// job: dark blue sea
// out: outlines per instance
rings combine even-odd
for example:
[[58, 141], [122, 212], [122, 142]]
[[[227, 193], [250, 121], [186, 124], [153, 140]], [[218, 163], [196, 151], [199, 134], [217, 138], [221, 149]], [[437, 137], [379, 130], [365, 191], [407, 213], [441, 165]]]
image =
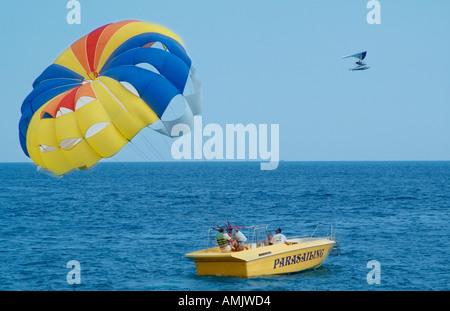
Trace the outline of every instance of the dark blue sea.
[[[39, 173], [31, 163], [0, 164], [0, 290], [7, 291], [89, 291], [93, 290], [192, 291], [228, 290], [234, 291], [446, 291], [450, 289], [450, 272], [448, 261], [450, 254], [450, 162], [281, 162], [277, 170], [261, 171], [257, 162], [238, 163], [187, 162], [183, 163], [101, 163], [87, 171], [73, 173], [58, 179]], [[205, 248], [209, 226], [223, 225], [227, 220], [236, 225], [268, 224], [270, 232], [280, 226], [286, 236], [311, 234], [318, 224], [332, 224], [340, 243], [340, 256], [330, 256], [319, 269], [289, 275], [242, 279], [241, 278], [197, 277], [194, 263], [183, 257], [186, 253]], [[81, 284], [69, 284], [67, 263], [73, 259], [80, 263]], [[372, 269], [366, 265], [374, 259], [379, 263], [379, 284], [370, 284], [366, 277]]]

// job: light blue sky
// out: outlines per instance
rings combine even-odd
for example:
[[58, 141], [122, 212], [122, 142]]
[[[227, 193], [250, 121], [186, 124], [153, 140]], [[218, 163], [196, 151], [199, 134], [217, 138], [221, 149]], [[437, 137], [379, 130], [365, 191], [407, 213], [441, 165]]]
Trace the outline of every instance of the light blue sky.
[[[340, 1], [332, 0], [229, 0], [225, 1], [149, 0], [81, 0], [81, 25], [69, 25], [66, 21], [66, 1], [6, 1], [1, 4], [0, 23], [2, 31], [2, 61], [0, 119], [0, 162], [31, 161], [22, 153], [18, 138], [18, 125], [21, 103], [30, 91], [32, 82], [70, 44], [101, 25], [122, 20], [133, 19], [162, 24], [177, 33], [183, 40], [197, 70], [197, 76], [204, 86], [204, 123], [280, 124], [280, 158], [284, 160], [314, 161], [333, 160], [450, 160], [450, 42], [448, 32], [450, 28], [450, 1], [381, 0], [381, 25], [370, 25], [366, 22], [367, 0]], [[148, 153], [148, 158], [157, 160], [140, 135], [144, 135], [160, 152], [160, 158], [170, 160], [169, 142], [146, 128], [134, 141], [132, 146], [126, 148], [115, 157], [115, 161], [139, 161], [145, 159], [136, 149]], [[349, 72], [352, 60], [342, 60], [341, 56], [363, 50], [368, 50], [366, 61], [372, 69], [362, 72]]]

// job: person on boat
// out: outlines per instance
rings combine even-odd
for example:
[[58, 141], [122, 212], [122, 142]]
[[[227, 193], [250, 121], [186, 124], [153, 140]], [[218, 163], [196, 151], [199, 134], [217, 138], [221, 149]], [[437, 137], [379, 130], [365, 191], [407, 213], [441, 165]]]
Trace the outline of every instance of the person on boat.
[[273, 234], [272, 233], [268, 233], [268, 245], [273, 245], [273, 241], [272, 243], [273, 238]]
[[229, 233], [231, 234], [232, 239], [232, 243], [233, 247], [236, 251], [240, 251], [246, 249], [247, 249], [247, 239], [245, 236], [238, 228], [234, 227], [232, 228], [234, 229], [229, 229]]
[[218, 232], [215, 237], [218, 244], [220, 248], [221, 252], [230, 252], [232, 249], [231, 240], [232, 240], [230, 236], [225, 232], [224, 228], [219, 228]]
[[267, 235], [267, 239], [262, 239], [259, 244], [260, 247], [264, 246], [273, 245], [272, 241], [273, 235], [272, 233], [268, 233]]
[[279, 228], [277, 228], [275, 232], [276, 233], [273, 237], [272, 240], [272, 244], [277, 244], [286, 243], [287, 241], [287, 240], [286, 236], [281, 233], [281, 229]]

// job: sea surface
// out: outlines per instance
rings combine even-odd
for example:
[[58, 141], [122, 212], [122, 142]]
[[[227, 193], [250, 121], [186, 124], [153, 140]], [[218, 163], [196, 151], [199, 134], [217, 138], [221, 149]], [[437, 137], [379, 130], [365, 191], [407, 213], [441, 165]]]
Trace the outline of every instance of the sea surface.
[[[248, 291], [450, 291], [450, 271], [448, 261], [450, 255], [450, 162], [281, 162], [277, 170], [261, 171], [258, 162], [187, 162], [183, 163], [101, 163], [87, 171], [71, 173], [60, 179], [39, 173], [31, 163], [0, 163], [0, 291], [92, 291], [128, 290], [151, 291], [211, 291], [215, 290]], [[340, 256], [329, 256], [320, 268], [295, 274], [245, 279], [197, 276], [194, 263], [183, 256], [187, 253], [206, 248], [208, 230], [211, 226], [222, 225], [228, 221], [236, 226], [268, 225], [270, 232], [280, 226], [286, 236], [309, 235], [320, 224], [331, 225], [340, 243]], [[75, 259], [80, 265], [81, 284], [69, 284], [67, 276], [74, 270], [66, 263]], [[379, 284], [368, 281], [367, 277], [375, 267], [367, 264], [375, 259], [379, 264]]]

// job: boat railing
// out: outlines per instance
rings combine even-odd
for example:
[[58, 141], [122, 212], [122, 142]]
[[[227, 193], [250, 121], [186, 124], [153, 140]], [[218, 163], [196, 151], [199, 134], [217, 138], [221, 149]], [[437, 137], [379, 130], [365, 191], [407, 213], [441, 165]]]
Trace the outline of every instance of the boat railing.
[[331, 224], [327, 225], [323, 224], [319, 224], [313, 232], [310, 237], [314, 237], [314, 236], [319, 229], [322, 230], [322, 236], [330, 240], [334, 241], [335, 244], [331, 252], [331, 255], [336, 256], [340, 256], [341, 252], [340, 245], [339, 241], [333, 229], [333, 225]]
[[251, 226], [251, 232], [249, 232], [249, 235], [250, 239], [248, 239], [248, 244], [249, 244], [253, 246], [254, 244], [255, 248], [267, 245], [268, 243], [268, 232], [267, 230], [268, 226], [266, 225], [259, 225], [257, 226]]
[[332, 224], [326, 225], [328, 224], [320, 224], [318, 225], [317, 225], [313, 232], [309, 235], [289, 236], [287, 240], [300, 239], [315, 238], [322, 237], [330, 239], [334, 239], [335, 235], [333, 231], [333, 226]]
[[319, 229], [321, 229], [322, 236], [327, 237], [333, 237], [334, 235], [333, 229], [333, 225], [332, 224], [326, 225], [328, 224], [319, 224], [315, 229], [311, 235], [311, 237], [315, 237], [314, 236]]

